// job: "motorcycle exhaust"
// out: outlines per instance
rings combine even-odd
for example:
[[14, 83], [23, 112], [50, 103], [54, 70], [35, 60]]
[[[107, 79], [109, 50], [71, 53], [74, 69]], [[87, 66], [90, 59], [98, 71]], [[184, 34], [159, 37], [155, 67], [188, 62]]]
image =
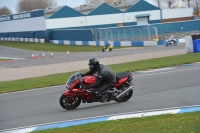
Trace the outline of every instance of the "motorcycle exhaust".
[[115, 97], [117, 98], [117, 99], [129, 92], [133, 89], [133, 86], [129, 86], [127, 89]]

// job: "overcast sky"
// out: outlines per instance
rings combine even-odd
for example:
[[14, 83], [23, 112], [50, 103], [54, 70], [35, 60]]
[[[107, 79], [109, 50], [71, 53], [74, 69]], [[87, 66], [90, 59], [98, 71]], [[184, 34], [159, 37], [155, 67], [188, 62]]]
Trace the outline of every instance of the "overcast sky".
[[[86, 3], [86, 0], [54, 0], [56, 1], [58, 6], [61, 6], [66, 5], [70, 7], [76, 7], [78, 6]], [[0, 0], [0, 8], [6, 6], [10, 9], [12, 9], [10, 10], [14, 13], [16, 13], [16, 7], [17, 1], [20, 1], [18, 0]], [[145, 0], [147, 1], [151, 3], [152, 3], [153, 0]]]

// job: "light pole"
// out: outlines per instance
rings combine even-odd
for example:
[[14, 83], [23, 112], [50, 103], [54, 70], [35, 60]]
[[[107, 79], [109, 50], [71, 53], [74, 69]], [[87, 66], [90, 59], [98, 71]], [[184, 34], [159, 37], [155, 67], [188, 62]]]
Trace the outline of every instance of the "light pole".
[[105, 28], [106, 36], [106, 42], [108, 39], [107, 34], [107, 30]]
[[126, 31], [123, 27], [125, 39], [126, 42]]
[[132, 41], [133, 39], [133, 31], [131, 27], [130, 29], [132, 32]]
[[109, 29], [111, 33], [111, 42], [113, 40], [112, 35], [112, 31], [113, 30]]
[[118, 41], [120, 41], [119, 30], [117, 28], [118, 34]]
[[102, 41], [102, 33], [100, 29], [99, 28], [100, 35], [100, 39], [98, 40]]
[[156, 40], [158, 41], [157, 29], [158, 28], [154, 27], [156, 34]]
[[141, 39], [139, 40], [142, 40], [142, 33], [140, 28], [137, 29], [140, 31], [140, 37]]

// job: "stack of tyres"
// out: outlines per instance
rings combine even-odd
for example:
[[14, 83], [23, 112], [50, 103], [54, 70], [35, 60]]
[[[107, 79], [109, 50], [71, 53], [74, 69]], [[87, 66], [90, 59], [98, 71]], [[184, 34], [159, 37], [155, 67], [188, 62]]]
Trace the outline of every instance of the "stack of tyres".
[[193, 40], [193, 45], [194, 53], [200, 52], [200, 39], [195, 39], [197, 40]]

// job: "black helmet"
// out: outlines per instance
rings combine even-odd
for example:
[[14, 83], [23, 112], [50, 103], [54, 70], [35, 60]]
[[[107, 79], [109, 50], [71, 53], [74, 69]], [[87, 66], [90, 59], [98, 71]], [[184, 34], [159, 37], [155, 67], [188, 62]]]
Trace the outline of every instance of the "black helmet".
[[91, 58], [89, 61], [88, 66], [89, 64], [89, 69], [92, 70], [97, 70], [99, 67], [99, 61], [95, 58]]

